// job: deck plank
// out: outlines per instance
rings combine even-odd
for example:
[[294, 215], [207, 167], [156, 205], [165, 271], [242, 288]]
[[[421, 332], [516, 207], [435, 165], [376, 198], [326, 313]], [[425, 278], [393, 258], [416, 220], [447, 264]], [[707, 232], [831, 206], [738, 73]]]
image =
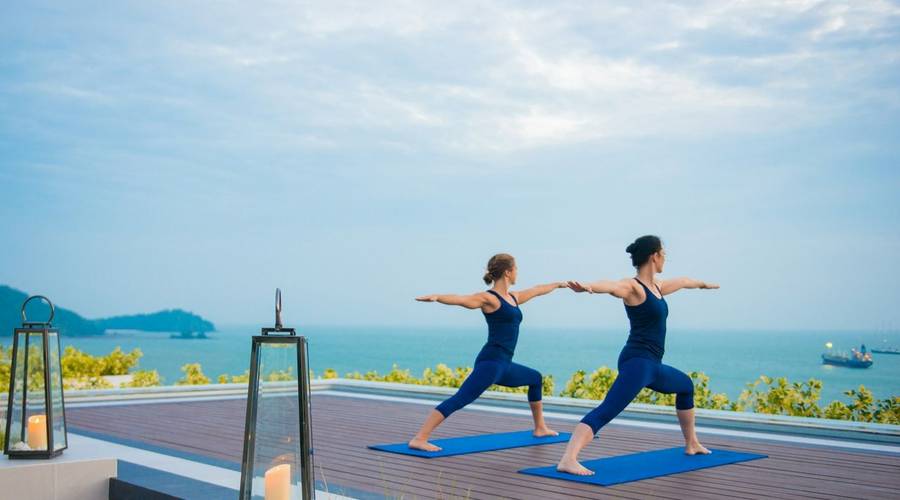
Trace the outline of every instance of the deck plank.
[[[368, 450], [366, 444], [406, 441], [430, 410], [429, 406], [315, 394], [312, 399], [317, 479], [324, 477], [337, 493], [341, 486], [388, 496], [424, 498], [612, 498], [709, 499], [727, 497], [742, 499], [765, 498], [897, 498], [900, 487], [900, 457], [790, 444], [701, 435], [706, 446], [768, 454], [771, 458], [602, 488], [595, 486], [517, 474], [520, 468], [553, 464], [563, 452], [563, 443], [429, 460]], [[181, 402], [72, 408], [67, 410], [67, 420], [73, 429], [82, 429], [236, 463], [241, 459], [245, 400], [228, 400]], [[670, 431], [636, 428], [611, 424], [583, 451], [583, 458], [610, 456], [681, 445], [679, 433]], [[462, 409], [436, 431], [434, 438], [529, 428], [530, 417]], [[547, 420], [556, 430], [571, 431], [574, 421]]]

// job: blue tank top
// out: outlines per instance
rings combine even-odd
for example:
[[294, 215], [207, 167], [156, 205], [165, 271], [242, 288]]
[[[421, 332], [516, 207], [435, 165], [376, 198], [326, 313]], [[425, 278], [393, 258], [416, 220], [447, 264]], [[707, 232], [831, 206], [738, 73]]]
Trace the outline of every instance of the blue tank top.
[[500, 359], [511, 360], [516, 346], [519, 332], [519, 326], [523, 318], [523, 314], [518, 306], [517, 299], [513, 296], [516, 306], [512, 305], [492, 289], [487, 292], [496, 296], [500, 303], [500, 307], [492, 313], [484, 313], [485, 318], [488, 325], [488, 340], [475, 360]]
[[664, 353], [666, 329], [666, 321], [668, 314], [668, 307], [666, 301], [662, 298], [657, 298], [646, 285], [636, 279], [646, 291], [646, 298], [644, 302], [635, 306], [625, 305], [625, 309], [630, 322], [630, 333], [624, 349], [620, 358], [626, 358], [636, 356], [650, 357], [661, 361]]

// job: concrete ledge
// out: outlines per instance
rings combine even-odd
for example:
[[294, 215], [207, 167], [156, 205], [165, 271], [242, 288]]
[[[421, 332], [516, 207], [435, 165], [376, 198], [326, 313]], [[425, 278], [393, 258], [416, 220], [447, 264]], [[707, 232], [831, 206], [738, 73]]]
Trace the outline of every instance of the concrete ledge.
[[[696, 409], [697, 419], [726, 423], [818, 429], [830, 431], [848, 431], [900, 438], [900, 426], [896, 425], [777, 415], [722, 410]], [[319, 389], [356, 390], [363, 392], [372, 391], [384, 391], [396, 394], [445, 397], [454, 394], [457, 389], [451, 388], [380, 382], [376, 382], [342, 379], [316, 380]], [[654, 420], [660, 416], [670, 417], [676, 415], [675, 407], [632, 403], [626, 408], [624, 415], [630, 418], [647, 418]], [[576, 409], [581, 413], [598, 406], [603, 400], [583, 399], [550, 396], [543, 397], [545, 407], [553, 406], [555, 410]], [[487, 391], [479, 398], [484, 401], [508, 402], [521, 403], [523, 395], [501, 392]]]
[[[786, 432], [834, 437], [842, 435], [855, 439], [868, 437], [872, 440], [900, 443], [900, 426], [896, 425], [776, 415], [720, 410], [696, 409], [698, 423], [705, 425], [722, 426], [731, 428], [779, 430]], [[66, 405], [78, 406], [92, 403], [136, 401], [161, 401], [233, 398], [244, 398], [247, 393], [247, 383], [215, 384], [192, 386], [169, 386], [96, 390], [66, 391]], [[456, 388], [355, 380], [338, 378], [334, 379], [315, 379], [311, 381], [311, 391], [328, 390], [340, 390], [400, 395], [423, 398], [442, 399], [456, 392]], [[656, 421], [671, 418], [675, 413], [674, 407], [632, 403], [622, 415], [628, 418]], [[544, 405], [560, 412], [583, 413], [599, 404], [602, 400], [580, 399], [548, 396], [544, 398]], [[487, 391], [479, 398], [483, 403], [506, 404], [519, 404], [522, 400], [522, 394]], [[292, 390], [297, 384], [289, 382], [274, 382], [270, 387], [277, 389], [282, 385], [285, 392]], [[5, 402], [0, 399], [0, 408], [5, 408]]]
[[3, 498], [18, 499], [37, 498], [51, 500], [109, 500], [109, 480], [117, 476], [117, 460], [113, 458], [95, 459], [80, 459], [76, 457], [66, 457], [65, 453], [59, 457], [51, 460], [10, 460], [4, 457], [0, 463], [0, 484], [3, 490], [0, 494]]

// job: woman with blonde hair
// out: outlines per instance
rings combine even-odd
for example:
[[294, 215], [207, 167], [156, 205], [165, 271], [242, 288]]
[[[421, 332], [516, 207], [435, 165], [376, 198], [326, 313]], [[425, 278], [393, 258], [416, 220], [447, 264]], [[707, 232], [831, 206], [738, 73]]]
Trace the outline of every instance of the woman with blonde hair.
[[426, 295], [415, 299], [419, 301], [461, 306], [470, 309], [481, 309], [488, 325], [488, 339], [476, 358], [473, 370], [454, 395], [437, 406], [429, 415], [417, 434], [408, 444], [410, 448], [427, 451], [441, 451], [440, 447], [428, 442], [429, 436], [435, 428], [454, 412], [471, 403], [493, 384], [509, 387], [528, 386], [528, 397], [534, 422], [534, 437], [557, 436], [557, 432], [547, 427], [543, 417], [541, 398], [542, 394], [542, 376], [538, 371], [512, 361], [519, 333], [519, 326], [523, 317], [520, 306], [533, 298], [550, 293], [555, 289], [568, 287], [566, 282], [550, 283], [515, 292], [509, 288], [516, 283], [517, 269], [514, 257], [507, 254], [496, 254], [489, 261], [483, 278], [486, 284], [494, 284], [490, 290], [469, 295]]

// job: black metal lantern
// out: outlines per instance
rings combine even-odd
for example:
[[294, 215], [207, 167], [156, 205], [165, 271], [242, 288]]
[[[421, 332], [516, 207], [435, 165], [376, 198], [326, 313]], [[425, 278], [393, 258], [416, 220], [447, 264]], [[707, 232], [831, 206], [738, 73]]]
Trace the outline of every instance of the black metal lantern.
[[278, 500], [314, 499], [314, 482], [310, 412], [310, 389], [306, 337], [296, 335], [295, 329], [283, 327], [281, 319], [281, 291], [276, 289], [275, 328], [261, 328], [261, 335], [252, 337], [252, 343], [240, 493], [241, 500], [259, 499]]
[[[30, 458], [50, 458], [60, 454], [67, 446], [67, 442], [59, 331], [51, 325], [55, 311], [50, 300], [42, 296], [31, 296], [23, 303], [21, 311], [23, 325], [14, 330], [14, 334], [5, 437], [4, 452], [11, 459]], [[46, 322], [28, 322], [25, 309], [27, 304], [34, 299], [46, 301], [50, 308], [50, 316]]]

